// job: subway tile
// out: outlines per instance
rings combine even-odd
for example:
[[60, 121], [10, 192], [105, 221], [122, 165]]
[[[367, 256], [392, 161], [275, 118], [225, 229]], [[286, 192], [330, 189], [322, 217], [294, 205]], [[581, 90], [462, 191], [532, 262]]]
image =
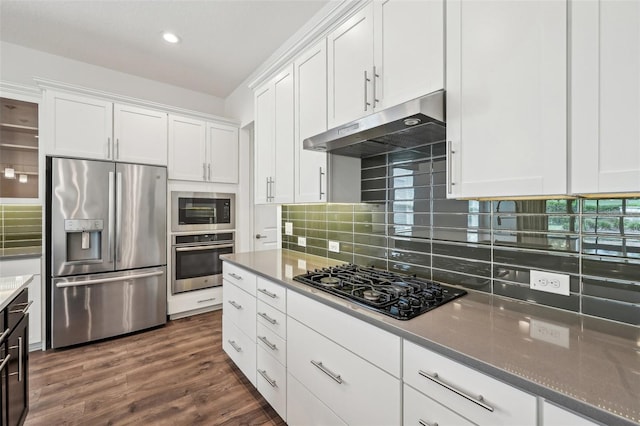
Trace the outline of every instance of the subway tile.
[[640, 326], [640, 305], [609, 300], [599, 298], [595, 298], [587, 296], [582, 296], [582, 312], [585, 314], [614, 320], [630, 324], [636, 326]]
[[387, 156], [384, 154], [380, 155], [372, 156], [361, 159], [361, 168], [365, 169], [373, 167], [386, 167], [387, 163]]
[[393, 202], [394, 201], [405, 201], [428, 200], [431, 198], [431, 187], [417, 187], [414, 186], [410, 187], [395, 189], [389, 189], [389, 200]]
[[436, 199], [434, 197], [433, 204], [433, 211], [439, 213], [477, 213], [470, 210], [470, 201], [460, 200]]
[[395, 236], [411, 238], [419, 238], [432, 239], [431, 231], [431, 227], [426, 226], [398, 225], [391, 225], [387, 228], [390, 236]]
[[524, 286], [496, 280], [493, 287], [494, 294], [507, 297], [554, 307], [570, 311], [579, 312], [580, 308], [580, 297], [577, 293], [567, 296], [534, 290]]
[[511, 247], [558, 251], [577, 253], [579, 250], [579, 236], [576, 234], [552, 234], [542, 233], [516, 232], [494, 231], [493, 238], [495, 247]]
[[387, 190], [376, 190], [370, 191], [362, 190], [361, 193], [361, 200], [364, 202], [374, 202], [378, 203], [383, 202], [387, 199]]
[[361, 180], [374, 179], [386, 179], [387, 175], [387, 170], [386, 166], [379, 167], [368, 169], [361, 169]]
[[333, 259], [341, 261], [348, 263], [352, 263], [354, 262], [353, 257], [353, 255], [350, 251], [349, 253], [340, 251], [340, 253], [330, 252], [327, 253], [327, 257]]
[[306, 229], [306, 236], [312, 238], [318, 239], [322, 239], [326, 240], [327, 238], [327, 233], [326, 229], [321, 230], [313, 229]]
[[384, 224], [385, 222], [386, 215], [383, 210], [383, 212], [356, 212], [354, 215], [354, 221], [361, 223]]
[[444, 242], [436, 242], [434, 241], [432, 245], [433, 254], [479, 260], [488, 262], [491, 261], [491, 249], [488, 247], [480, 245], [466, 244], [456, 244]]
[[312, 212], [326, 212], [327, 210], [327, 204], [325, 203], [318, 203], [314, 204], [310, 204], [306, 205], [306, 211], [307, 213]]
[[354, 216], [355, 215], [351, 212], [347, 213], [335, 212], [330, 212], [326, 213], [326, 220], [329, 222], [353, 222]]
[[399, 238], [390, 237], [388, 243], [390, 249], [394, 249], [424, 253], [431, 253], [431, 241], [427, 239], [421, 239]]
[[354, 228], [354, 226], [353, 222], [349, 221], [350, 222], [327, 222], [323, 225], [325, 225], [327, 230], [331, 231], [348, 232], [353, 232]]
[[389, 212], [408, 212], [423, 213], [427, 213], [431, 211], [431, 202], [428, 200], [416, 200], [394, 201], [393, 200], [389, 202]]
[[577, 233], [578, 229], [578, 217], [574, 215], [527, 215], [512, 213], [494, 213], [493, 227], [495, 230], [514, 231], [545, 232], [558, 232]]
[[361, 190], [368, 191], [385, 190], [387, 186], [387, 178], [380, 178], [378, 179], [370, 179], [361, 181]]
[[590, 255], [594, 255], [613, 256], [623, 258], [631, 258], [640, 259], [640, 236], [637, 238], [606, 236], [584, 236], [582, 240], [582, 253]]
[[343, 232], [333, 231], [329, 230], [331, 231], [327, 231], [327, 239], [330, 240], [338, 241], [343, 242], [353, 242], [354, 238], [354, 234], [351, 232]]
[[584, 256], [582, 262], [582, 274], [588, 276], [633, 281], [638, 282], [640, 278], [640, 262], [627, 259], [621, 259], [601, 257]]
[[560, 254], [528, 251], [526, 250], [511, 250], [494, 247], [494, 262], [498, 263], [531, 268], [554, 271], [561, 273], [579, 274], [579, 261], [577, 256]]
[[490, 231], [486, 230], [466, 229], [442, 228], [434, 228], [432, 230], [434, 240], [452, 241], [456, 242], [469, 243], [491, 244], [491, 236]]
[[298, 205], [289, 205], [288, 208], [289, 213], [295, 213], [304, 212], [306, 208], [306, 206], [301, 204], [296, 204]]
[[308, 247], [311, 246], [318, 248], [327, 249], [328, 247], [328, 243], [326, 239], [310, 238], [312, 237], [307, 236], [306, 239], [306, 244]]
[[385, 230], [386, 224], [364, 223], [353, 223], [353, 231], [357, 233], [366, 234], [380, 234], [385, 235]]
[[[307, 221], [301, 225], [309, 229], [322, 230], [328, 229], [330, 228], [329, 224], [333, 223], [332, 222], [322, 221]], [[294, 222], [294, 231], [296, 227], [296, 225], [295, 220]]]
[[307, 211], [305, 216], [307, 221], [326, 221], [327, 219], [327, 215], [326, 211]]
[[358, 265], [370, 266], [381, 269], [387, 269], [388, 264], [386, 259], [381, 258], [377, 258], [355, 254], [354, 255], [353, 262]]
[[295, 211], [290, 211], [288, 216], [290, 220], [305, 220], [306, 216], [306, 214], [304, 210], [293, 210]]
[[400, 176], [394, 175], [388, 178], [388, 187], [391, 188], [419, 187], [429, 187], [431, 183], [431, 175], [428, 173], [419, 174], [404, 176]]
[[[432, 144], [432, 157], [439, 157], [446, 156], [446, 142], [438, 142], [440, 143], [436, 143]], [[447, 159], [443, 159], [439, 162], [443, 162]]]
[[629, 303], [640, 304], [640, 282], [619, 282], [611, 280], [588, 278], [583, 278], [583, 295], [620, 301]]
[[489, 278], [478, 277], [449, 271], [436, 269], [432, 269], [432, 280], [448, 284], [455, 285], [478, 291], [490, 293], [491, 291], [491, 279]]
[[389, 261], [396, 263], [401, 263], [417, 265], [423, 267], [427, 267], [431, 266], [431, 258], [430, 253], [424, 253], [391, 249], [389, 251]]
[[306, 251], [306, 247], [299, 246], [296, 244], [290, 244], [289, 247], [289, 249], [295, 251], [305, 253]]
[[369, 212], [373, 213], [378, 212], [385, 212], [385, 203], [376, 204], [370, 203], [358, 203], [360, 204], [355, 204], [353, 205], [353, 209], [355, 213]]
[[383, 235], [358, 234], [357, 234], [353, 234], [353, 241], [355, 244], [368, 245], [387, 248], [387, 237]]
[[471, 275], [475, 275], [484, 277], [491, 278], [491, 263], [487, 263], [479, 261], [464, 260], [459, 258], [452, 258], [438, 255], [434, 255], [432, 259], [432, 267], [444, 270]]
[[426, 144], [421, 146], [417, 146], [412, 149], [402, 151], [398, 151], [394, 152], [388, 154], [388, 164], [394, 164], [410, 161], [430, 159], [431, 155], [431, 144]]
[[433, 213], [433, 225], [436, 227], [449, 228], [460, 228], [483, 229], [490, 230], [490, 221], [487, 215], [461, 213], [449, 214]]
[[321, 248], [317, 247], [307, 246], [307, 248], [306, 253], [314, 255], [323, 257], [327, 257], [328, 251], [328, 250]]
[[418, 265], [414, 265], [402, 263], [393, 262], [391, 258], [389, 261], [389, 270], [392, 271], [409, 275], [417, 275], [417, 276], [428, 280], [432, 280], [431, 273], [431, 269], [428, 267], [423, 267]]
[[371, 257], [382, 258], [386, 258], [387, 252], [386, 247], [379, 247], [364, 245], [354, 244], [353, 249], [355, 255], [359, 255]]
[[353, 204], [332, 203], [327, 205], [327, 212], [337, 212], [342, 213], [353, 212], [354, 208]]
[[422, 213], [400, 212], [393, 212], [388, 215], [389, 217], [389, 225], [407, 225], [426, 226], [430, 226], [431, 222], [431, 215]]

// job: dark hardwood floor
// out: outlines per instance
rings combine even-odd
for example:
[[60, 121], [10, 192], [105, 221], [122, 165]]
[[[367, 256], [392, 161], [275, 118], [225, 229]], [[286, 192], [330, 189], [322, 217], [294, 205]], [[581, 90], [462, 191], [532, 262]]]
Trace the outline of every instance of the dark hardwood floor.
[[29, 382], [30, 408], [25, 425], [188, 425], [285, 425], [283, 421], [224, 353], [221, 346], [222, 322], [221, 310], [169, 322], [165, 327], [65, 350], [30, 353]]

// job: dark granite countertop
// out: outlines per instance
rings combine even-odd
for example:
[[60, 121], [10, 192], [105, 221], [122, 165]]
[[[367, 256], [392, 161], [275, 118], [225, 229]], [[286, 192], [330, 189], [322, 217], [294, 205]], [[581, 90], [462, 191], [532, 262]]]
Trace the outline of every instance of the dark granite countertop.
[[289, 288], [356, 317], [546, 399], [608, 425], [618, 424], [627, 425], [640, 424], [640, 328], [473, 291], [466, 295], [409, 321], [401, 321], [368, 310], [350, 302], [294, 281], [293, 277], [313, 269], [344, 262], [286, 250], [270, 250], [223, 255], [224, 260], [250, 270], [261, 276], [279, 281]]

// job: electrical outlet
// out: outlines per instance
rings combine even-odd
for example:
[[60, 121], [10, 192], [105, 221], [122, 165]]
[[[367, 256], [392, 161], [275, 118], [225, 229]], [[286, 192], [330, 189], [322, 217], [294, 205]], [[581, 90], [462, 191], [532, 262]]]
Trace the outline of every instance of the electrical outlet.
[[306, 247], [306, 238], [304, 237], [298, 237], [298, 243], [297, 241], [298, 246]]
[[558, 294], [569, 296], [570, 294], [570, 282], [569, 275], [534, 270], [530, 270], [530, 288], [536, 290]]
[[340, 251], [340, 246], [339, 242], [335, 241], [329, 241], [328, 244], [328, 250], [331, 252], [339, 253]]
[[286, 235], [290, 236], [293, 235], [293, 223], [291, 222], [285, 222], [285, 235]]

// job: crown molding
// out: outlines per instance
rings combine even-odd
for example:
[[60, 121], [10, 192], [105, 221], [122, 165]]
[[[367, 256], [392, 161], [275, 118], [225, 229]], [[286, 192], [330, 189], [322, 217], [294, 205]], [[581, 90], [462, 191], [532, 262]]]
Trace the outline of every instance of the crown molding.
[[5, 81], [0, 81], [0, 96], [7, 97], [14, 99], [38, 103], [42, 100], [42, 90], [36, 87], [13, 83]]
[[53, 89], [51, 90], [61, 91], [72, 94], [80, 94], [99, 98], [113, 102], [120, 103], [124, 103], [137, 106], [154, 109], [173, 114], [184, 115], [191, 117], [223, 124], [239, 127], [240, 122], [237, 120], [182, 108], [146, 100], [112, 93], [76, 85], [34, 76], [33, 79], [42, 90]]
[[274, 75], [291, 62], [307, 48], [324, 37], [340, 23], [346, 19], [353, 13], [372, 1], [373, 0], [330, 0], [328, 4], [313, 17], [298, 31], [291, 37], [254, 72], [245, 81], [248, 87], [253, 90]]

